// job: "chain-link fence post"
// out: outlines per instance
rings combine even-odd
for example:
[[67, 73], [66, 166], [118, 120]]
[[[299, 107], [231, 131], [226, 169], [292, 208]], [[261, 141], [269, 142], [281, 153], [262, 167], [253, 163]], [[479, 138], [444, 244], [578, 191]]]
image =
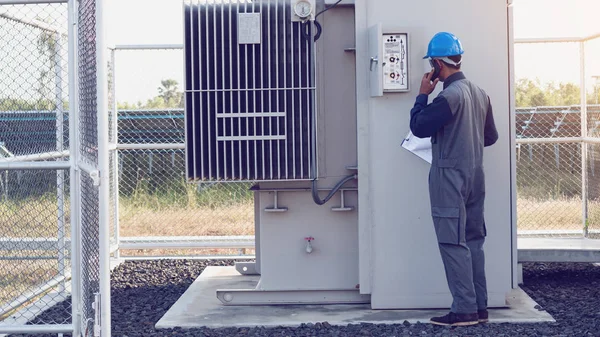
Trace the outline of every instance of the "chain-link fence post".
[[111, 223], [111, 204], [110, 153], [110, 139], [109, 112], [110, 92], [108, 87], [109, 79], [108, 65], [110, 60], [106, 43], [106, 1], [96, 0], [95, 6], [96, 16], [96, 27], [97, 79], [97, 106], [96, 110], [98, 125], [97, 133], [98, 137], [98, 167], [100, 175], [99, 198], [99, 255], [99, 283], [100, 301], [96, 303], [96, 317], [101, 320], [95, 325], [100, 328], [100, 337], [111, 336], [111, 289], [110, 285]]
[[81, 172], [78, 167], [80, 143], [78, 128], [79, 124], [78, 99], [78, 77], [77, 59], [78, 41], [75, 37], [78, 23], [78, 5], [77, 0], [68, 0], [69, 26], [68, 30], [69, 38], [69, 50], [68, 59], [69, 81], [69, 112], [69, 124], [70, 126], [69, 131], [70, 147], [69, 151], [70, 169], [70, 180], [71, 192], [70, 196], [71, 212], [70, 225], [71, 223], [71, 253], [72, 271], [71, 279], [72, 283], [71, 290], [71, 311], [73, 330], [73, 336], [81, 336], [82, 325], [81, 286], [81, 217]]
[[[69, 31], [71, 17], [67, 0], [48, 0], [44, 1], [1, 1], [0, 6], [0, 59], [2, 63], [0, 79], [0, 170], [2, 174], [2, 202], [0, 206], [0, 293], [0, 332], [50, 332], [55, 333], [72, 332], [71, 306], [67, 299], [67, 283], [71, 276], [73, 250], [68, 248], [73, 241], [69, 236], [71, 212], [72, 178], [68, 171], [71, 167], [68, 157], [73, 126], [70, 122], [72, 116], [67, 108], [73, 98], [67, 71], [68, 53], [72, 51], [68, 42], [73, 36]], [[35, 318], [41, 311], [56, 305], [56, 316]]]
[[582, 47], [585, 51], [582, 61], [585, 65], [585, 71], [581, 72], [585, 79], [590, 78], [592, 86], [586, 88], [584, 93], [590, 95], [587, 99], [582, 96], [582, 100], [586, 103], [586, 117], [587, 125], [586, 132], [587, 154], [587, 215], [585, 227], [585, 233], [588, 238], [599, 239], [600, 235], [599, 225], [600, 221], [599, 201], [600, 193], [600, 177], [597, 172], [598, 166], [600, 143], [600, 70], [600, 63], [597, 62], [600, 57], [600, 36], [596, 35], [585, 40]]
[[79, 85], [79, 107], [80, 157], [77, 165], [82, 172], [80, 179], [81, 191], [81, 293], [82, 327], [85, 336], [97, 335], [110, 336], [111, 323], [110, 319], [110, 207], [110, 179], [108, 105], [109, 100], [108, 85], [108, 60], [105, 43], [105, 13], [104, 2], [100, 0], [80, 0], [79, 5], [78, 45]]
[[586, 87], [585, 41], [581, 41], [579, 44], [580, 68], [580, 112], [581, 136], [582, 140], [581, 145], [581, 163], [582, 171], [581, 169], [582, 178], [581, 176], [582, 184], [582, 220], [583, 236], [588, 238], [588, 195], [587, 191], [588, 187], [588, 181], [587, 176], [588, 172], [587, 167], [587, 158], [588, 154], [587, 147], [587, 105], [586, 98], [587, 98]]
[[118, 144], [118, 103], [116, 97], [116, 74], [115, 51], [113, 47], [110, 51], [110, 64], [109, 79], [110, 97], [109, 101], [110, 109], [109, 121], [110, 163], [111, 182], [110, 195], [112, 208], [111, 212], [112, 216], [111, 220], [112, 228], [111, 241], [115, 249], [111, 249], [114, 258], [118, 260], [120, 252], [118, 248], [119, 238], [119, 176], [118, 165], [119, 161]]

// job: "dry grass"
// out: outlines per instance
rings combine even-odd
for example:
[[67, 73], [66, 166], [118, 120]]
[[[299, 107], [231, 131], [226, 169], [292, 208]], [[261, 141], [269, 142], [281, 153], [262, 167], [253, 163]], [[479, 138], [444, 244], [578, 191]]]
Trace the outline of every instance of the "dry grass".
[[[549, 200], [538, 200], [519, 198], [517, 201], [517, 212], [518, 222], [517, 226], [519, 230], [582, 230], [584, 226], [582, 218], [582, 200], [577, 198]], [[596, 201], [588, 201], [588, 226], [591, 228], [600, 228], [600, 202]]]
[[123, 201], [120, 207], [120, 235], [125, 237], [146, 236], [203, 236], [252, 235], [254, 231], [254, 207], [252, 202], [239, 203], [228, 206], [171, 207], [163, 208], [138, 207]]
[[32, 290], [37, 286], [39, 286], [52, 279], [58, 275], [58, 264], [56, 260], [29, 260], [5, 261], [0, 260], [0, 306], [8, 303], [27, 292]]
[[[251, 200], [225, 205], [174, 205], [157, 207], [151, 203], [146, 205], [123, 198], [120, 204], [120, 235], [128, 237], [143, 236], [207, 236], [254, 235], [254, 208]], [[38, 198], [19, 202], [11, 201], [0, 203], [0, 237], [56, 237], [58, 211], [55, 200], [48, 198]], [[531, 198], [519, 198], [517, 202], [518, 226], [519, 230], [580, 230], [582, 226], [581, 199], [576, 198], [566, 199], [538, 200]], [[590, 227], [600, 227], [600, 201], [588, 201], [588, 222]], [[70, 233], [68, 223], [69, 217], [66, 213], [67, 228], [65, 232], [68, 237]]]
[[[4, 201], [0, 203], [0, 237], [9, 237], [13, 238], [20, 237], [56, 237], [58, 229], [58, 207], [56, 197], [48, 197], [32, 198], [19, 201], [15, 200]], [[66, 227], [65, 231], [68, 237], [70, 230], [69, 205], [68, 198], [65, 199], [65, 223]]]
[[[58, 209], [56, 196], [45, 196], [36, 198], [30, 198], [22, 200], [9, 200], [0, 202], [0, 238], [17, 238], [21, 237], [34, 238], [43, 237], [48, 238], [57, 237], [58, 231]], [[30, 256], [57, 255], [57, 251], [6, 251], [0, 250], [0, 305], [6, 304], [38, 286], [43, 284], [57, 276], [58, 272], [58, 264], [57, 259], [49, 260], [29, 260], [25, 259], [15, 260], [5, 260], [9, 258], [14, 258]], [[69, 206], [68, 198], [66, 198], [65, 211], [65, 236], [70, 237], [69, 214], [68, 210]]]
[[572, 199], [570, 200], [552, 200], [538, 201], [519, 198], [517, 201], [517, 214], [518, 222], [517, 226], [519, 230], [555, 230], [559, 229], [568, 230], [577, 230], [582, 228], [582, 221], [581, 200]]
[[[170, 208], [161, 210], [138, 207], [123, 207], [120, 220], [121, 236], [133, 237], [138, 236], [201, 236], [254, 235], [254, 216], [252, 203], [245, 203], [226, 207]], [[538, 200], [519, 198], [517, 202], [518, 230], [582, 230], [582, 205], [580, 199]], [[588, 202], [590, 226], [600, 225], [600, 202]]]
[[[252, 235], [254, 231], [254, 207], [252, 201], [239, 202], [228, 205], [170, 205], [157, 207], [154, 203], [143, 204], [123, 198], [120, 203], [120, 236], [215, 236], [238, 235]], [[38, 198], [21, 201], [10, 201], [0, 203], [0, 237], [12, 238], [25, 237], [31, 238], [40, 237], [56, 237], [58, 229], [57, 223], [58, 211], [56, 201], [49, 198]], [[68, 211], [65, 217], [66, 225], [65, 234], [70, 237], [69, 216]], [[64, 205], [68, 210], [69, 204]]]

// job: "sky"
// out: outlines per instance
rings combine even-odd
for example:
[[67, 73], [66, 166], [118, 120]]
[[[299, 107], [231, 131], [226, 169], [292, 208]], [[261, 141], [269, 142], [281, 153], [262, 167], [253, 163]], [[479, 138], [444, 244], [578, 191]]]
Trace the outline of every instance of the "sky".
[[[600, 11], [600, 0], [514, 0], [514, 26], [515, 38], [548, 37], [585, 37], [600, 33], [600, 22], [598, 18]], [[579, 43], [553, 43], [549, 44], [515, 44], [515, 73], [517, 77], [539, 78], [542, 82], [559, 81], [567, 81], [579, 84], [580, 78], [580, 64]], [[600, 38], [586, 44], [585, 50], [586, 62], [586, 79], [588, 87], [594, 84], [592, 76], [600, 74]]]
[[[109, 45], [156, 44], [183, 44], [182, 0], [107, 0], [109, 23], [107, 27], [107, 38]], [[578, 37], [600, 33], [600, 22], [597, 17], [600, 12], [600, 0], [514, 0], [514, 30], [516, 38], [545, 37]], [[179, 89], [183, 88], [183, 55], [181, 51], [118, 51], [116, 55], [116, 88], [118, 101], [134, 103], [138, 101], [144, 101], [156, 95], [161, 79], [174, 78], [180, 83]], [[543, 82], [558, 81], [579, 83], [579, 46], [576, 42], [568, 44], [553, 44], [515, 45], [515, 73], [517, 77], [539, 78]], [[600, 75], [600, 39], [586, 45], [586, 78], [590, 84], [592, 75]]]

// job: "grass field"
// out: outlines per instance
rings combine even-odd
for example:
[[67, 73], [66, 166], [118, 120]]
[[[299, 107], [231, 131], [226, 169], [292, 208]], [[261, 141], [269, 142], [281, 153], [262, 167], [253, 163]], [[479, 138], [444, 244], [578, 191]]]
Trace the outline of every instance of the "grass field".
[[207, 207], [203, 206], [193, 207], [170, 207], [158, 208], [138, 206], [123, 200], [120, 206], [121, 215], [120, 220], [120, 235], [128, 237], [137, 236], [203, 236], [252, 235], [254, 231], [254, 207], [252, 202], [242, 202], [226, 206]]
[[[163, 205], [159, 207], [150, 203], [145, 204], [130, 199], [122, 198], [120, 204], [120, 235], [128, 237], [143, 236], [203, 236], [252, 235], [254, 231], [254, 209], [252, 200], [243, 200], [227, 205]], [[56, 237], [58, 229], [57, 225], [58, 211], [55, 200], [47, 198], [40, 198], [19, 202], [0, 202], [0, 237], [10, 238], [29, 237]], [[582, 201], [578, 198], [541, 200], [519, 198], [517, 202], [518, 230], [569, 230], [582, 228]], [[600, 201], [588, 201], [588, 214], [590, 226], [600, 226]], [[67, 237], [70, 236], [69, 215], [67, 209], [65, 230]]]
[[[209, 197], [196, 190], [175, 193], [151, 194], [143, 192], [133, 193], [129, 196], [122, 196], [120, 200], [120, 235], [127, 237], [158, 236], [223, 236], [254, 235], [254, 208], [251, 194], [234, 190], [229, 186], [217, 191], [212, 190]], [[55, 195], [16, 201], [8, 201], [0, 203], [0, 237], [17, 238], [56, 237], [58, 211]], [[517, 202], [518, 222], [518, 230], [583, 230], [581, 198], [549, 197], [542, 199], [520, 197]], [[4, 261], [0, 260], [0, 304], [8, 302], [33, 287], [49, 280], [57, 275], [57, 260], [44, 260]], [[192, 250], [142, 250], [121, 252], [125, 256], [151, 256], [238, 255], [240, 251], [233, 249], [222, 250], [212, 249], [196, 249]], [[600, 202], [591, 200], [588, 204], [589, 227], [596, 229], [600, 228]], [[29, 251], [28, 254], [33, 256], [56, 255], [56, 251], [51, 252]], [[25, 253], [0, 251], [0, 258]], [[65, 234], [70, 237], [69, 216], [67, 212]], [[253, 250], [248, 250], [244, 252], [251, 255]]]
[[[518, 230], [583, 230], [582, 204], [581, 199], [571, 199], [543, 200], [543, 201], [527, 199], [518, 199], [517, 204]], [[600, 224], [600, 203], [596, 201], [590, 201], [588, 204], [588, 222], [590, 226], [598, 228]]]

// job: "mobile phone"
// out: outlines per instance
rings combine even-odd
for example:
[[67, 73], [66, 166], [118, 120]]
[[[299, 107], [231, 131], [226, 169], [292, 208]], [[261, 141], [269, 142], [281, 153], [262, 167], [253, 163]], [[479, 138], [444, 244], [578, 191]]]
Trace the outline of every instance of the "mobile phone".
[[441, 69], [441, 68], [438, 63], [433, 60], [431, 60], [430, 63], [434, 70], [434, 71], [431, 78], [431, 82], [434, 82], [439, 76]]

